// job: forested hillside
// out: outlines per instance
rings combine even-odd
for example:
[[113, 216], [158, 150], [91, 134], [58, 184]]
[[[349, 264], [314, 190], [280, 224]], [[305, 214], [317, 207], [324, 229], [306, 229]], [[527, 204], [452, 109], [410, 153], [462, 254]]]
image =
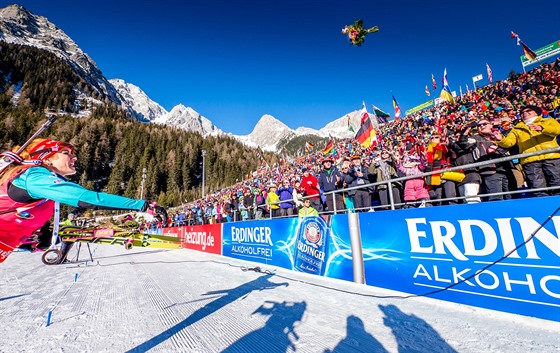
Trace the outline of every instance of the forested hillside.
[[[231, 185], [258, 168], [264, 160], [273, 164], [278, 158], [272, 154], [262, 154], [257, 150], [246, 146], [228, 136], [204, 137], [198, 134], [159, 125], [141, 123], [133, 120], [113, 102], [108, 102], [104, 97], [75, 74], [71, 67], [49, 52], [30, 47], [0, 43], [0, 148], [4, 150], [25, 142], [46, 119], [44, 111], [48, 108], [69, 114], [61, 115], [58, 120], [43, 136], [64, 140], [75, 145], [78, 157], [76, 181], [91, 189], [133, 197], [140, 197], [143, 168], [146, 168], [146, 179], [143, 196], [168, 206], [177, 205], [186, 199], [191, 200], [201, 196], [202, 170], [202, 150], [206, 150], [206, 191], [212, 191]], [[70, 113], [84, 112], [87, 107], [88, 117], [76, 117]]]

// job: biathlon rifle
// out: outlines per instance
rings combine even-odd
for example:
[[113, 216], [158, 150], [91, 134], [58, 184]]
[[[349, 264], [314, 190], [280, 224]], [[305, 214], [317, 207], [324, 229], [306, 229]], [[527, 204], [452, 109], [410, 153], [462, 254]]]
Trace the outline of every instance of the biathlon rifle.
[[[20, 153], [36, 138], [44, 131], [52, 125], [56, 120], [58, 116], [52, 113], [47, 119], [47, 120], [15, 153], [18, 157]], [[3, 156], [0, 160], [0, 174], [10, 165], [15, 161], [7, 156]]]

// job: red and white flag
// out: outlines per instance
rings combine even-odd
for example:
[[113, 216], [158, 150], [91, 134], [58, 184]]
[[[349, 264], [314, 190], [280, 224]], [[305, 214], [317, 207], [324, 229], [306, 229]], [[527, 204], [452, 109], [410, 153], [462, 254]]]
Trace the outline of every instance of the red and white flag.
[[530, 48], [520, 39], [519, 35], [511, 31], [511, 36], [512, 38], [516, 38], [517, 44], [518, 45], [522, 46], [525, 55], [527, 59], [532, 60], [536, 60], [537, 56], [537, 54]]
[[493, 82], [492, 73], [492, 71], [488, 64], [486, 64], [487, 73], [488, 77], [488, 81], [491, 83]]

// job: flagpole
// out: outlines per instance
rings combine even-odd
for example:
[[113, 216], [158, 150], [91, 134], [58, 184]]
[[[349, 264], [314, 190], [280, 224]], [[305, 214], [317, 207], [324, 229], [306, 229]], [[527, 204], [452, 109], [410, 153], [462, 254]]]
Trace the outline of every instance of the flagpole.
[[474, 78], [472, 78], [473, 82], [473, 87], [474, 85], [473, 90], [477, 91], [476, 90], [476, 86]]

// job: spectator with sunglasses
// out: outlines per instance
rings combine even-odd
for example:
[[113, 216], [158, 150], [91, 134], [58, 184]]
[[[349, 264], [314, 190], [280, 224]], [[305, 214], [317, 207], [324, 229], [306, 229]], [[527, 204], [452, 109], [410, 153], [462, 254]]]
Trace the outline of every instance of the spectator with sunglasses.
[[[473, 150], [474, 161], [478, 162], [491, 160], [509, 155], [507, 150], [496, 145], [494, 141], [493, 132], [499, 129], [497, 125], [495, 128], [490, 120], [483, 118], [478, 121], [477, 126], [477, 134], [473, 135], [476, 141], [476, 145]], [[494, 164], [490, 164], [477, 168], [482, 180], [482, 194], [491, 194], [511, 191], [509, 183], [514, 177], [512, 172], [513, 164], [509, 161]], [[511, 194], [505, 194], [501, 195], [494, 195], [488, 196], [488, 201], [511, 199]]]

